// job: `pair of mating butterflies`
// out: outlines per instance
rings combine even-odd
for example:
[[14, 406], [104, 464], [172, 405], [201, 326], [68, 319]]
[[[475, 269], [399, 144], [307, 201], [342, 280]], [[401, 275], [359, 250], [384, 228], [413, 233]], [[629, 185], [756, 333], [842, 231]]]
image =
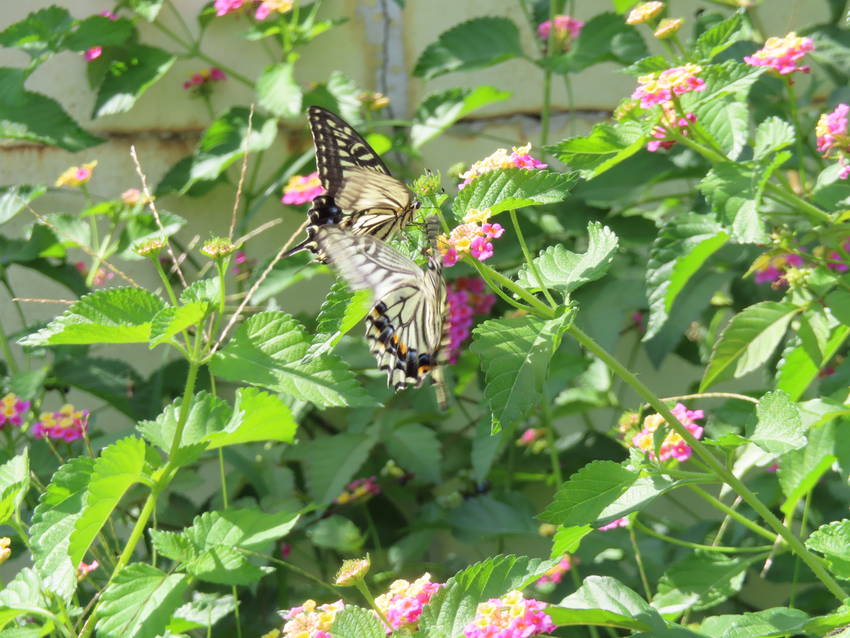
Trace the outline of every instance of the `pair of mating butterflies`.
[[368, 316], [366, 336], [379, 367], [388, 373], [388, 383], [398, 390], [408, 385], [420, 386], [431, 370], [441, 409], [446, 408], [446, 395], [440, 366], [444, 361], [448, 338], [446, 288], [442, 275], [442, 262], [436, 247], [439, 224], [437, 217], [428, 217], [425, 228], [430, 245], [427, 269], [423, 271], [417, 264], [385, 243], [411, 221], [420, 204], [405, 184], [393, 177], [380, 157], [355, 130], [337, 115], [321, 107], [313, 106], [308, 109], [308, 119], [314, 140], [319, 177], [327, 193], [314, 199], [308, 214], [307, 239], [290, 250], [287, 255], [306, 249], [314, 253], [318, 261], [331, 264], [353, 289], [371, 289], [375, 303]]

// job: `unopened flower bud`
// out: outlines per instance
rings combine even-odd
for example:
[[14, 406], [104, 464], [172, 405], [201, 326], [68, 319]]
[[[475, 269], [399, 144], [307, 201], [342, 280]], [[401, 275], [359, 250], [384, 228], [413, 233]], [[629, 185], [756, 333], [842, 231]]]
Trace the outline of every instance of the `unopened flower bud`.
[[152, 258], [157, 256], [165, 246], [165, 241], [162, 239], [154, 238], [145, 240], [136, 245], [133, 249], [135, 253], [143, 257], [150, 257]]
[[676, 33], [681, 28], [684, 23], [683, 18], [665, 18], [660, 23], [654, 32], [654, 36], [659, 39], [665, 39], [670, 37]]
[[345, 560], [339, 570], [335, 580], [336, 585], [346, 586], [353, 585], [355, 581], [360, 580], [368, 573], [371, 564], [368, 554], [365, 558], [357, 559]]
[[209, 240], [204, 244], [200, 251], [204, 255], [212, 259], [217, 259], [225, 257], [233, 253], [237, 248], [228, 238], [217, 237]]

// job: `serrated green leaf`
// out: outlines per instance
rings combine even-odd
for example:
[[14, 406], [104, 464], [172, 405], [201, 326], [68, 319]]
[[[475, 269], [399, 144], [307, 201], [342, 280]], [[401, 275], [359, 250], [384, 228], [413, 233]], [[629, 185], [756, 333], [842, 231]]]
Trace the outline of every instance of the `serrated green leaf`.
[[99, 607], [99, 619], [96, 626], [98, 638], [155, 638], [163, 632], [168, 623], [172, 613], [181, 605], [183, 595], [188, 585], [188, 580], [185, 574], [167, 574], [147, 564], [135, 563], [122, 569], [103, 592]]
[[254, 388], [240, 388], [236, 393], [236, 399], [232, 415], [221, 431], [207, 431], [200, 441], [208, 444], [206, 449], [216, 449], [220, 447], [260, 441], [274, 441], [291, 443], [294, 437], [297, 425], [289, 408], [279, 397]]
[[523, 56], [518, 29], [514, 22], [505, 17], [480, 17], [463, 22], [442, 33], [437, 40], [426, 48], [417, 61], [413, 72], [414, 76], [430, 79], [454, 71], [465, 71], [489, 67], [515, 57]]
[[13, 620], [21, 616], [35, 616], [51, 620], [55, 617], [50, 610], [51, 606], [44, 594], [41, 582], [36, 572], [31, 567], [25, 567], [19, 571], [0, 593], [0, 628], [4, 627]]
[[250, 138], [248, 134], [248, 123], [250, 112], [246, 107], [234, 107], [212, 122], [204, 132], [191, 161], [190, 184], [198, 180], [213, 180], [234, 162], [241, 158], [246, 151], [250, 153], [268, 149], [274, 142], [277, 136], [277, 119], [256, 113], [253, 115]]
[[134, 11], [150, 22], [153, 22], [157, 17], [164, 3], [164, 0], [126, 0], [126, 4]]
[[320, 504], [330, 503], [338, 496], [364, 462], [375, 443], [374, 439], [363, 434], [345, 433], [329, 437], [325, 437], [302, 443], [291, 449], [290, 456], [302, 461], [308, 490], [314, 501]]
[[693, 92], [682, 96], [681, 104], [685, 112], [692, 110], [697, 104], [732, 96], [741, 101], [746, 101], [747, 95], [751, 87], [765, 71], [765, 67], [754, 67], [737, 60], [731, 59], [718, 64], [705, 65], [699, 77], [705, 81], [705, 90], [698, 92]]
[[24, 448], [22, 452], [0, 466], [0, 524], [6, 523], [9, 519], [13, 517], [20, 507], [30, 487], [30, 473], [28, 448]]
[[647, 56], [649, 52], [641, 35], [632, 27], [626, 24], [622, 16], [609, 12], [596, 15], [585, 23], [578, 38], [572, 43], [569, 50], [562, 54], [544, 58], [540, 63], [543, 67], [562, 74], [579, 72], [593, 65], [603, 62], [614, 62], [620, 65], [627, 66]]
[[191, 526], [183, 530], [182, 534], [192, 543], [196, 550], [200, 551], [220, 545], [247, 550], [257, 550], [265, 545], [286, 535], [298, 521], [298, 516], [295, 512], [284, 511], [273, 513], [267, 513], [254, 509], [230, 509], [223, 511], [205, 512], [194, 519]]
[[832, 573], [839, 578], [850, 580], [850, 520], [845, 519], [840, 521], [835, 521], [821, 526], [808, 537], [805, 542], [807, 548], [823, 554]]
[[641, 150], [648, 139], [652, 129], [642, 123], [625, 120], [613, 124], [605, 122], [596, 124], [588, 136], [569, 138], [555, 145], [546, 147], [546, 151], [554, 155], [585, 179], [589, 180], [621, 163]]
[[339, 515], [334, 515], [323, 519], [310, 526], [307, 531], [307, 535], [313, 545], [324, 548], [348, 554], [359, 553], [365, 540], [356, 525], [348, 519]]
[[719, 615], [706, 618], [699, 627], [700, 633], [709, 636], [715, 636], [719, 638], [777, 638], [790, 635], [799, 635], [801, 630], [806, 624], [809, 618], [808, 614], [798, 609], [783, 607], [777, 607], [756, 612], [733, 615]]
[[53, 5], [30, 13], [23, 19], [7, 27], [0, 34], [0, 46], [15, 48], [25, 52], [35, 61], [41, 62], [51, 55], [61, 50], [63, 40], [70, 32], [73, 22], [72, 17], [66, 8]]
[[69, 50], [81, 52], [96, 46], [110, 46], [121, 45], [134, 36], [133, 22], [125, 18], [111, 19], [101, 15], [93, 15], [80, 21], [73, 32], [64, 40], [63, 45]]
[[550, 554], [550, 558], [559, 558], [566, 554], [573, 554], [578, 551], [582, 539], [594, 529], [589, 525], [580, 525], [576, 526], [560, 526], [553, 537], [553, 542]]
[[145, 382], [142, 376], [125, 361], [120, 360], [81, 356], [58, 361], [52, 368], [53, 377], [59, 382], [86, 392], [105, 401], [116, 409], [134, 419], [151, 415], [148, 410], [152, 407], [137, 390], [143, 388]]
[[478, 483], [483, 482], [487, 477], [493, 464], [498, 457], [506, 438], [504, 431], [491, 432], [491, 424], [489, 416], [479, 420], [475, 427], [475, 434], [472, 442], [471, 459], [474, 480]]
[[332, 355], [325, 355], [305, 360], [312, 339], [295, 319], [283, 312], [265, 312], [252, 316], [238, 328], [229, 343], [215, 355], [210, 366], [214, 374], [225, 379], [261, 386], [311, 402], [320, 407], [341, 406], [371, 406], [376, 403], [360, 386], [351, 372], [340, 359]]
[[652, 339], [663, 327], [677, 297], [690, 279], [709, 257], [722, 247], [730, 237], [711, 216], [691, 213], [678, 217], [663, 228], [651, 247], [646, 277], [650, 314], [644, 341]]
[[757, 160], [764, 159], [769, 155], [793, 144], [795, 137], [793, 126], [784, 120], [776, 116], [772, 116], [767, 118], [758, 125], [755, 134], [754, 157]]
[[149, 347], [152, 349], [161, 344], [167, 342], [170, 338], [188, 328], [197, 325], [206, 315], [209, 305], [206, 301], [198, 301], [175, 307], [169, 306], [162, 309], [152, 318]]
[[71, 344], [116, 343], [139, 343], [148, 341], [153, 317], [165, 306], [160, 298], [152, 293], [140, 288], [113, 288], [94, 292], [83, 297], [62, 314], [49, 323], [47, 327], [29, 335], [20, 341], [20, 345], [33, 346]]
[[742, 17], [740, 13], [735, 13], [726, 19], [713, 25], [701, 34], [694, 45], [694, 54], [698, 59], [709, 61], [745, 36], [741, 27]]
[[47, 186], [38, 184], [32, 185], [20, 184], [0, 188], [0, 225], [10, 220], [29, 204], [47, 191]]
[[338, 279], [331, 287], [321, 307], [316, 320], [316, 335], [313, 341], [313, 347], [310, 352], [310, 356], [314, 357], [329, 351], [353, 328], [359, 324], [368, 313], [374, 304], [371, 292], [367, 290], [351, 291], [343, 280]]
[[[777, 389], [786, 392], [792, 400], [798, 400], [813, 381], [817, 378], [820, 368], [811, 358], [802, 345], [798, 345], [784, 353], [779, 363], [779, 372], [777, 378]], [[835, 328], [827, 344], [824, 348], [823, 357], [827, 360], [833, 356], [850, 335], [850, 327], [843, 325]]]
[[72, 563], [69, 552], [71, 534], [82, 513], [86, 491], [94, 468], [94, 459], [87, 457], [75, 457], [57, 470], [35, 509], [30, 530], [30, 537], [35, 569], [41, 577], [45, 587], [67, 602], [75, 591], [77, 582], [76, 565]]
[[701, 610], [715, 606], [741, 590], [748, 566], [760, 558], [732, 558], [720, 555], [707, 553], [698, 553], [674, 564], [665, 571], [658, 583], [658, 590], [652, 601], [653, 607], [664, 614], [676, 614], [688, 609]]
[[733, 317], [720, 336], [714, 348], [700, 387], [701, 392], [716, 382], [733, 376], [738, 378], [756, 369], [765, 362], [782, 339], [791, 320], [800, 310], [797, 306], [787, 303], [766, 301], [752, 305]]
[[464, 188], [455, 199], [452, 208], [455, 216], [459, 221], [470, 208], [489, 209], [493, 215], [501, 212], [526, 206], [557, 203], [565, 199], [576, 180], [575, 174], [565, 174], [544, 170], [512, 168], [486, 172]]
[[75, 152], [103, 143], [104, 139], [93, 135], [84, 130], [75, 120], [71, 118], [58, 102], [40, 93], [29, 91], [23, 87], [27, 76], [24, 69], [12, 68], [0, 68], [0, 138], [19, 140], [54, 146], [70, 152]]
[[410, 133], [411, 143], [416, 150], [433, 138], [441, 134], [457, 121], [469, 114], [488, 105], [508, 99], [512, 93], [484, 85], [470, 89], [464, 88], [449, 89], [429, 95], [421, 102], [414, 115]]
[[262, 568], [250, 563], [245, 555], [230, 547], [222, 545], [218, 545], [203, 551], [185, 565], [187, 572], [198, 579], [208, 582], [225, 585], [245, 586], [255, 582], [264, 576], [269, 568]]
[[108, 52], [110, 63], [108, 70], [99, 86], [92, 114], [93, 118], [125, 112], [131, 109], [139, 98], [170, 69], [177, 57], [160, 48], [141, 44], [134, 43], [128, 46], [111, 47]]
[[346, 608], [335, 617], [330, 633], [332, 638], [386, 638], [386, 629], [372, 611], [346, 604]]
[[471, 350], [479, 356], [486, 381], [485, 394], [491, 409], [493, 422], [497, 427], [509, 428], [519, 421], [539, 402], [551, 358], [560, 343], [561, 331], [564, 325], [564, 317], [546, 321], [532, 316], [486, 321], [474, 330], [474, 339]]
[[838, 459], [836, 455], [836, 430], [832, 421], [806, 431], [806, 436], [798, 435], [802, 441], [798, 449], [794, 449], [782, 455], [777, 473], [782, 490], [787, 499], [779, 508], [787, 517], [792, 515], [801, 499], [811, 492], [820, 480]]
[[111, 515], [129, 488], [143, 478], [143, 470], [145, 462], [145, 444], [143, 440], [131, 436], [115, 442], [104, 449], [95, 461], [93, 471], [86, 490], [84, 510], [76, 522], [70, 538], [69, 553], [73, 565], [77, 566], [83, 559], [95, 537]]
[[835, 317], [845, 326], [850, 326], [850, 292], [843, 290], [834, 290], [826, 296], [825, 300], [826, 304], [830, 309]]
[[738, 159], [746, 143], [749, 132], [749, 109], [746, 102], [734, 100], [730, 95], [725, 98], [714, 100], [698, 105], [694, 111], [700, 124], [714, 141], [724, 152], [727, 157], [732, 160]]
[[806, 439], [802, 426], [799, 408], [783, 391], [766, 393], [760, 400], [756, 408], [758, 420], [750, 440], [767, 452], [777, 454], [782, 454], [791, 450], [797, 449], [806, 444]]
[[640, 631], [660, 630], [666, 628], [665, 620], [642, 598], [615, 578], [593, 575], [587, 577], [577, 591], [563, 599], [551, 613], [554, 622], [558, 624], [572, 625], [581, 623], [619, 626], [629, 629]]
[[172, 635], [203, 627], [210, 627], [235, 610], [235, 598], [231, 595], [219, 595], [212, 593], [193, 592], [191, 601], [184, 604], [174, 612], [168, 626], [168, 630]]
[[549, 523], [565, 525], [584, 525], [596, 522], [604, 510], [612, 504], [638, 480], [639, 475], [612, 461], [594, 461], [583, 467], [560, 486], [551, 504], [538, 517]]
[[[555, 290], [567, 297], [575, 289], [587, 283], [601, 278], [607, 271], [613, 261], [618, 245], [618, 238], [609, 228], [597, 222], [592, 222], [587, 226], [588, 245], [587, 250], [580, 254], [571, 252], [559, 244], [547, 247], [533, 260], [546, 288]], [[517, 273], [517, 283], [528, 290], [540, 290], [541, 286], [534, 273], [525, 263]]]
[[503, 555], [493, 557], [470, 566], [450, 578], [423, 609], [420, 619], [420, 630], [430, 638], [454, 638], [463, 634], [464, 627], [473, 619], [478, 603], [501, 596], [513, 590], [521, 590], [533, 582], [556, 562], [546, 561], [521, 556]]
[[698, 185], [699, 190], [705, 195], [711, 204], [712, 209], [726, 228], [731, 230], [732, 238], [739, 243], [765, 243], [767, 238], [762, 221], [759, 217], [757, 204], [761, 196], [765, 171], [763, 166], [753, 164], [728, 162], [715, 164]]
[[301, 114], [302, 106], [302, 89], [294, 77], [294, 64], [287, 62], [283, 62], [273, 66], [267, 67], [257, 80], [256, 87], [259, 105], [269, 111], [272, 115], [286, 119], [294, 118]]
[[408, 471], [413, 472], [418, 480], [436, 484], [441, 482], [441, 445], [436, 433], [431, 429], [417, 423], [408, 423], [392, 429], [383, 440], [388, 452], [399, 465]]

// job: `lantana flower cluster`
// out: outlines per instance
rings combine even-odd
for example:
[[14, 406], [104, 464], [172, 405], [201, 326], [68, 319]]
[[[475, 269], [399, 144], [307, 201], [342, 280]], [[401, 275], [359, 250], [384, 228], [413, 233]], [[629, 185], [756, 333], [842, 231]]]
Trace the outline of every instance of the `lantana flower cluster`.
[[191, 75], [189, 79], [182, 84], [184, 90], [193, 90], [198, 93], [205, 93], [209, 91], [209, 86], [214, 82], [220, 82], [226, 80], [226, 75], [222, 70], [217, 67], [211, 67], [197, 72]]
[[760, 66], [767, 67], [772, 71], [781, 75], [787, 75], [796, 71], [808, 73], [810, 69], [809, 65], [798, 66], [798, 62], [809, 52], [814, 51], [815, 45], [811, 38], [798, 36], [794, 31], [783, 37], [770, 37], [762, 48], [750, 56], [745, 56], [743, 61], [752, 66]]
[[[557, 15], [554, 19], [554, 38], [556, 50], [565, 51], [569, 50], [573, 41], [578, 37], [585, 23], [567, 15]], [[548, 41], [552, 30], [553, 21], [548, 20], [539, 24], [537, 28], [537, 34], [543, 41]]]
[[837, 105], [833, 111], [821, 115], [816, 125], [817, 145], [817, 150], [822, 153], [824, 158], [837, 158], [840, 168], [839, 178], [844, 179], [850, 177], [850, 130], [848, 130], [848, 114], [850, 114], [850, 106], [842, 103]]
[[464, 638], [525, 638], [553, 631], [556, 627], [549, 615], [545, 613], [546, 603], [533, 599], [526, 599], [521, 592], [515, 590], [499, 598], [495, 598], [478, 605], [475, 617], [464, 629]]
[[655, 152], [662, 148], [668, 150], [677, 142], [673, 139], [669, 139], [669, 131], [674, 127], [678, 128], [681, 135], [688, 136], [688, 126], [696, 121], [696, 115], [693, 113], [688, 113], [683, 117], [679, 117], [674, 108], [672, 102], [664, 102], [662, 106], [663, 113], [661, 119], [662, 124], [655, 127], [652, 134], [655, 139], [647, 143], [647, 150], [650, 152]]
[[601, 526], [596, 529], [599, 531], [610, 531], [610, 530], [622, 527], [627, 527], [629, 520], [627, 517], [622, 517], [616, 519], [605, 525]]
[[633, 8], [626, 19], [626, 23], [630, 25], [636, 25], [646, 23], [659, 15], [665, 6], [665, 2], [655, 1], [643, 2]]
[[705, 88], [705, 82], [697, 76], [702, 70], [701, 66], [693, 64], [686, 65], [644, 75], [638, 78], [638, 86], [630, 97], [639, 101], [641, 108], [648, 109], [660, 104], [662, 111], [660, 124], [653, 129], [654, 139], [647, 144], [647, 150], [654, 153], [661, 148], [668, 149], [675, 145], [675, 140], [668, 139], [671, 129], [678, 128], [681, 135], [687, 135], [689, 126], [697, 120], [694, 113], [679, 113], [675, 99], [689, 92], [702, 92]]
[[[108, 281], [114, 278], [115, 274], [101, 265], [96, 272], [92, 280], [92, 285], [97, 286], [103, 285]], [[89, 273], [89, 266], [83, 261], [74, 262], [74, 266], [81, 275], [87, 277]]]
[[[628, 444], [643, 451], [652, 459], [656, 459], [655, 448], [655, 433], [658, 428], [667, 424], [661, 414], [650, 414], [643, 419], [642, 425], [638, 426], [637, 420], [631, 415], [621, 421], [620, 431]], [[692, 454], [692, 449], [676, 431], [670, 430], [661, 443], [658, 458], [662, 461], [673, 459], [681, 462], [687, 460]], [[688, 429], [695, 438], [700, 439], [703, 433], [703, 427], [696, 423], [695, 420], [704, 418], [704, 412], [700, 410], [689, 410], [683, 403], [677, 403], [671, 410], [672, 414]], [[633, 432], [639, 427], [641, 428], [637, 433]]]
[[[424, 606], [443, 585], [442, 583], [431, 582], [431, 575], [427, 572], [411, 583], [404, 579], [395, 580], [390, 586], [387, 592], [377, 597], [374, 603], [388, 621], [393, 630], [404, 627], [411, 628], [418, 622]], [[387, 634], [392, 633], [387, 627]]]
[[279, 612], [286, 622], [283, 627], [283, 638], [331, 638], [330, 630], [338, 613], [344, 609], [344, 603], [341, 599], [331, 603], [319, 605], [313, 600], [309, 599], [299, 606]]
[[756, 284], [767, 283], [771, 283], [777, 287], [787, 283], [785, 276], [788, 270], [792, 268], [798, 268], [804, 264], [803, 256], [793, 253], [784, 253], [776, 255], [764, 255], [756, 260], [754, 271], [754, 280]]
[[443, 264], [447, 267], [454, 266], [465, 254], [469, 254], [474, 258], [482, 262], [493, 256], [494, 250], [491, 240], [501, 237], [504, 232], [503, 228], [500, 224], [488, 222], [492, 214], [490, 209], [473, 209], [468, 210], [462, 219], [463, 223], [455, 227], [448, 237], [442, 234], [438, 239], [438, 246], [443, 258]]
[[97, 560], [94, 560], [90, 563], [86, 563], [82, 561], [79, 564], [76, 571], [77, 573], [77, 579], [80, 581], [84, 579], [92, 572], [97, 569], [100, 565]]
[[480, 277], [460, 277], [447, 286], [447, 300], [449, 312], [449, 331], [450, 341], [448, 349], [448, 359], [450, 363], [455, 363], [460, 353], [460, 346], [469, 336], [475, 315], [484, 315], [489, 314], [496, 300], [495, 295], [486, 292], [486, 283]]
[[381, 489], [376, 476], [356, 479], [348, 484], [345, 489], [334, 501], [338, 504], [345, 504], [357, 500], [364, 499], [371, 496], [381, 494]]
[[264, 20], [269, 17], [272, 13], [286, 13], [292, 10], [294, 4], [294, 0], [215, 0], [214, 5], [216, 12], [216, 16], [220, 17], [237, 11], [244, 6], [260, 4], [256, 8], [254, 16], [257, 20]]
[[293, 175], [289, 180], [283, 191], [282, 203], [289, 205], [300, 205], [310, 202], [317, 197], [325, 193], [325, 190], [321, 183], [317, 170], [307, 175]]
[[31, 402], [22, 400], [16, 395], [12, 393], [7, 393], [0, 401], [0, 430], [7, 424], [14, 426], [21, 426], [24, 420], [24, 416], [29, 410], [31, 406]]
[[476, 178], [490, 171], [517, 167], [531, 169], [544, 169], [549, 166], [530, 155], [531, 143], [518, 147], [513, 147], [510, 154], [505, 148], [500, 148], [489, 156], [476, 162], [467, 170], [459, 175], [462, 181], [458, 186], [459, 191], [463, 189]]
[[548, 446], [548, 442], [545, 438], [546, 432], [545, 428], [527, 428], [516, 441], [517, 446], [528, 448], [531, 453], [537, 454], [546, 450]]
[[57, 179], [54, 185], [58, 188], [64, 186], [79, 187], [89, 182], [93, 175], [93, 171], [97, 164], [97, 160], [78, 166], [72, 166], [65, 170]]
[[86, 410], [76, 410], [72, 404], [65, 404], [60, 410], [52, 412], [45, 412], [40, 415], [39, 421], [34, 424], [32, 432], [36, 438], [45, 438], [60, 439], [69, 442], [82, 438], [87, 429], [90, 412]]
[[572, 568], [573, 564], [571, 556], [567, 554], [564, 554], [558, 563], [549, 569], [539, 578], [535, 582], [535, 586], [545, 586], [551, 584], [557, 584], [561, 582], [565, 574]]

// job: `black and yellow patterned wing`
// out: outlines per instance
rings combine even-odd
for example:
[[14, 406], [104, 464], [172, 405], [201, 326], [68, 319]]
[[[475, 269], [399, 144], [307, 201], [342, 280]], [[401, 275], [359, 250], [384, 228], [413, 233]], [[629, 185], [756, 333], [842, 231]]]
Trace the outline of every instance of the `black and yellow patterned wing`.
[[315, 252], [319, 260], [327, 264], [327, 256], [321, 253], [313, 240], [316, 229], [321, 226], [336, 225], [358, 235], [371, 235], [383, 240], [389, 240], [410, 222], [419, 204], [406, 185], [392, 176], [383, 161], [361, 135], [337, 115], [321, 107], [313, 106], [308, 109], [308, 119], [314, 140], [319, 177], [327, 194], [314, 199], [308, 215], [307, 239], [286, 254], [291, 254], [305, 248]]
[[[441, 366], [445, 363], [448, 335], [448, 315], [445, 286], [440, 258], [432, 244], [428, 267], [424, 271], [414, 262], [379, 239], [369, 235], [358, 235], [334, 226], [322, 226], [315, 231], [315, 240], [318, 247], [353, 289], [371, 289], [376, 303], [367, 317], [367, 340], [380, 368], [388, 373], [388, 383], [397, 389], [410, 385], [420, 387], [428, 373], [433, 371], [433, 379], [440, 408], [445, 409], [447, 401]], [[436, 225], [436, 218], [428, 218], [429, 237], [437, 237], [431, 229]]]

